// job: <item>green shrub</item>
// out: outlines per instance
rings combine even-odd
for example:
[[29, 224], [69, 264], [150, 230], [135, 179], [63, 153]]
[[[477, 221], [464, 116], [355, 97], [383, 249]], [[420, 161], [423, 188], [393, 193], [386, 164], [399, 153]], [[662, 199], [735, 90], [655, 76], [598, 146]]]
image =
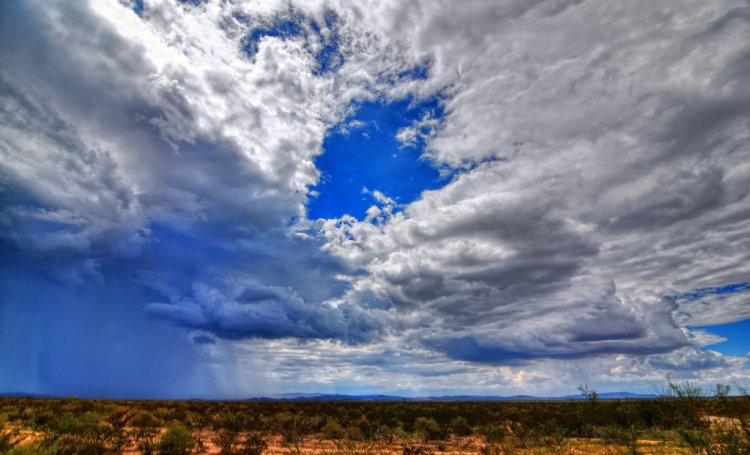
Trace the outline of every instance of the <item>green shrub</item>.
[[349, 425], [345, 431], [346, 435], [345, 438], [354, 441], [361, 441], [365, 439], [364, 435], [358, 426]]
[[326, 423], [321, 430], [323, 435], [324, 439], [332, 440], [336, 440], [343, 439], [346, 435], [346, 431], [340, 423], [336, 420], [332, 418], [328, 418]]
[[253, 424], [252, 420], [246, 413], [239, 411], [232, 412], [227, 410], [219, 413], [212, 419], [212, 426], [216, 429], [223, 429], [238, 433], [245, 431], [250, 428]]
[[15, 445], [15, 440], [16, 436], [15, 436], [14, 432], [9, 431], [5, 431], [0, 434], [0, 453], [3, 453], [12, 449]]
[[[714, 454], [750, 454], [750, 429], [747, 412], [739, 414], [739, 418], [720, 418], [713, 422], [704, 414], [707, 403], [706, 394], [699, 388], [689, 383], [681, 384], [676, 384], [669, 381], [668, 385], [672, 392], [676, 405], [675, 409], [680, 417], [680, 425], [676, 430], [683, 443], [689, 447], [692, 452]], [[728, 398], [730, 387], [718, 384], [714, 396], [721, 406], [725, 408], [730, 404]]]
[[626, 446], [630, 444], [632, 439], [632, 435], [628, 428], [614, 425], [595, 427], [594, 433], [597, 437], [602, 439], [609, 444], [624, 445]]
[[167, 429], [160, 439], [157, 445], [157, 448], [160, 454], [167, 455], [184, 455], [189, 453], [194, 446], [195, 442], [190, 433], [184, 426], [174, 426]]
[[375, 427], [364, 414], [361, 414], [357, 420], [353, 424], [359, 431], [361, 435], [360, 439], [370, 439], [374, 432]]
[[273, 431], [282, 436], [282, 445], [292, 445], [299, 448], [304, 440], [305, 436], [312, 433], [313, 425], [313, 420], [304, 415], [300, 412], [293, 414], [289, 412], [282, 412], [274, 415], [272, 423]]
[[130, 426], [142, 428], [156, 428], [160, 427], [164, 423], [150, 412], [146, 410], [138, 410], [129, 420], [128, 422]]
[[25, 444], [21, 445], [17, 445], [9, 450], [2, 453], [5, 455], [58, 455], [57, 448], [53, 446], [51, 447], [43, 447], [39, 445], [33, 444]]
[[434, 440], [442, 438], [442, 429], [436, 420], [432, 418], [422, 417], [417, 417], [414, 424], [415, 433], [425, 440]]
[[376, 439], [383, 441], [393, 442], [396, 437], [395, 433], [399, 431], [397, 430], [395, 431], [390, 427], [388, 425], [382, 424], [376, 430], [373, 435]]
[[486, 425], [480, 428], [480, 434], [484, 439], [487, 444], [500, 444], [504, 442], [508, 435], [508, 431], [506, 426], [500, 425]]
[[109, 428], [100, 422], [100, 416], [91, 412], [78, 416], [71, 414], [65, 414], [52, 423], [50, 431], [42, 446], [56, 448], [56, 453], [63, 455], [99, 455], [107, 453], [106, 445], [109, 434]]
[[131, 436], [137, 449], [145, 455], [149, 455], [153, 453], [156, 447], [162, 421], [146, 410], [138, 410], [130, 419], [128, 423], [132, 427]]
[[468, 436], [471, 432], [471, 428], [466, 418], [462, 416], [458, 416], [451, 421], [449, 426], [451, 433], [457, 436]]

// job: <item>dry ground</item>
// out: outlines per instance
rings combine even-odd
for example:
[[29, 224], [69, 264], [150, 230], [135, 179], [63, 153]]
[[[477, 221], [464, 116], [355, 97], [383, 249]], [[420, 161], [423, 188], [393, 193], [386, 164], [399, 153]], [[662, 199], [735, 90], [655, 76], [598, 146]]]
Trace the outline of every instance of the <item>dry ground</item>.
[[[325, 440], [315, 437], [307, 437], [299, 445], [282, 443], [282, 436], [267, 436], [268, 448], [262, 453], [271, 455], [294, 454], [324, 455], [355, 454], [401, 455], [405, 453], [405, 448], [420, 448], [424, 451], [419, 455], [455, 455], [459, 454], [496, 455], [509, 453], [526, 454], [600, 454], [604, 455], [630, 453], [626, 447], [609, 444], [600, 439], [570, 438], [564, 441], [562, 448], [551, 444], [529, 448], [498, 447], [496, 452], [482, 450], [487, 446], [481, 437], [474, 436], [455, 438], [438, 442], [425, 442], [413, 439], [396, 439], [390, 442], [382, 441]], [[688, 454], [687, 450], [669, 441], [638, 440], [638, 453], [643, 455], [654, 454]], [[213, 442], [214, 434], [210, 430], [192, 433], [200, 445], [191, 453], [196, 454], [219, 454], [221, 449]], [[32, 444], [41, 441], [41, 434], [26, 430], [22, 430], [17, 440], [21, 444]], [[123, 454], [136, 455], [141, 453], [133, 446], [124, 448]]]
[[[615, 445], [596, 438], [567, 438], [557, 445], [550, 439], [538, 446], [524, 448], [517, 445], [492, 446], [485, 443], [484, 439], [478, 436], [454, 437], [444, 441], [425, 442], [417, 439], [395, 437], [389, 441], [324, 440], [319, 437], [307, 437], [297, 444], [283, 443], [280, 435], [265, 437], [269, 447], [262, 453], [271, 455], [292, 454], [329, 455], [360, 454], [378, 454], [399, 455], [407, 453], [406, 448], [421, 449], [423, 452], [411, 451], [415, 455], [440, 455], [471, 454], [482, 455], [521, 454], [623, 454], [632, 453], [627, 447]], [[638, 440], [637, 446], [638, 454], [689, 454], [688, 450], [678, 445], [675, 440], [644, 440]], [[219, 454], [221, 449], [214, 443], [215, 435], [214, 431], [204, 430], [191, 433], [198, 444], [192, 454]], [[15, 442], [19, 444], [32, 444], [40, 442], [44, 436], [40, 433], [24, 429], [17, 430]], [[125, 448], [122, 453], [132, 455], [141, 454], [133, 445]], [[718, 424], [725, 423], [723, 418], [711, 418]]]

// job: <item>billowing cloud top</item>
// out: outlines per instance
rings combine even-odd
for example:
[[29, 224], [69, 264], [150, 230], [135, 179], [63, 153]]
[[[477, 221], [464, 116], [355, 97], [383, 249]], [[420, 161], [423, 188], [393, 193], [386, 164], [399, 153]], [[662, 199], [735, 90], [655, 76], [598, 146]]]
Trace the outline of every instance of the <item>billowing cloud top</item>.
[[[748, 378], [747, 357], [722, 352], [721, 343], [738, 343], [749, 352], [748, 338], [726, 340], [706, 327], [750, 320], [750, 86], [750, 8], [745, 1], [633, 1], [620, 4], [557, 0], [304, 2], [136, 1], [8, 1], [0, 5], [0, 364], [0, 390], [112, 396], [226, 396], [279, 391], [426, 393], [566, 393], [580, 382], [638, 390], [667, 374], [704, 381]], [[325, 199], [327, 216], [318, 218], [311, 206]]]

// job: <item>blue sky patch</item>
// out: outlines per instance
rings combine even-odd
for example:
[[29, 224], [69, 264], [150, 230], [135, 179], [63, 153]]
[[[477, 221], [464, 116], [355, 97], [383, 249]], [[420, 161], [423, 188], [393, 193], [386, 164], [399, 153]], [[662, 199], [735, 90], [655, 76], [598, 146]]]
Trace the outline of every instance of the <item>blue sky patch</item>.
[[258, 48], [261, 40], [265, 37], [278, 37], [286, 39], [302, 36], [305, 32], [299, 22], [291, 19], [283, 19], [276, 22], [268, 27], [258, 27], [252, 30], [245, 40], [242, 48], [245, 53], [250, 56], [254, 56], [258, 52]]
[[318, 75], [337, 70], [342, 64], [343, 66], [344, 58], [339, 46], [339, 39], [337, 34], [335, 34], [329, 39], [323, 41], [323, 46], [320, 51], [316, 54], [316, 59], [318, 66], [314, 73]]
[[723, 354], [737, 356], [746, 356], [750, 351], [750, 319], [731, 323], [700, 327], [696, 327], [712, 334], [726, 338], [728, 340], [708, 347], [708, 349], [719, 352]]
[[427, 80], [429, 76], [429, 71], [431, 63], [432, 62], [426, 61], [422, 64], [418, 65], [398, 74], [400, 79], [406, 78], [416, 80]]
[[316, 197], [312, 197], [308, 205], [308, 215], [309, 219], [334, 218], [348, 214], [364, 220], [366, 210], [375, 203], [372, 192], [376, 190], [395, 200], [397, 204], [406, 204], [418, 198], [423, 190], [440, 188], [447, 182], [429, 161], [420, 158], [425, 145], [421, 140], [413, 147], [404, 147], [396, 138], [398, 131], [421, 119], [427, 112], [439, 120], [443, 115], [436, 98], [422, 103], [413, 103], [411, 98], [390, 103], [376, 102], [366, 102], [359, 106], [355, 114], [329, 130], [323, 145], [324, 152], [315, 162], [322, 175], [319, 184], [312, 189], [320, 194]]
[[679, 303], [681, 301], [694, 301], [702, 299], [710, 295], [715, 295], [745, 292], [750, 291], [750, 282], [744, 282], [740, 283], [736, 283], [715, 287], [711, 287], [701, 288], [685, 293], [668, 297]]
[[[144, 9], [144, 5], [143, 0], [132, 0], [132, 8], [136, 13], [140, 16]], [[194, 6], [200, 5], [204, 0], [177, 0], [182, 4], [186, 4]]]
[[134, 0], [133, 3], [133, 10], [139, 15], [141, 14], [144, 8], [143, 0]]
[[315, 71], [315, 74], [323, 74], [328, 72], [337, 70], [344, 62], [344, 57], [340, 47], [340, 38], [338, 30], [339, 17], [334, 11], [330, 10], [324, 14], [324, 27], [329, 30], [328, 34], [322, 33], [320, 24], [313, 20], [310, 21], [312, 30], [319, 36], [322, 46], [315, 56], [318, 66]]
[[[694, 328], [703, 330], [709, 333], [723, 337], [728, 340], [708, 347], [708, 349], [728, 355], [746, 356], [750, 351], [750, 320], [743, 320], [735, 322], [723, 324], [704, 326], [695, 326]], [[701, 288], [688, 292], [667, 297], [677, 303], [698, 301], [710, 296], [743, 293], [750, 293], [750, 282], [743, 282], [723, 285], [722, 286]]]

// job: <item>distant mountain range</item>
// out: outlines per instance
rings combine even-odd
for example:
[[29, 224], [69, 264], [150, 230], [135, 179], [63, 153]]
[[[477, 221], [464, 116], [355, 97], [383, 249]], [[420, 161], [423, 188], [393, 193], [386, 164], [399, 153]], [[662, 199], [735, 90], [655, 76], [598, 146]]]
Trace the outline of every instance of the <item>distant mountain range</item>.
[[[456, 395], [409, 397], [390, 395], [381, 395], [377, 394], [367, 395], [328, 394], [312, 393], [286, 393], [284, 394], [275, 394], [267, 396], [253, 397], [242, 400], [226, 400], [230, 401], [365, 401], [388, 402], [440, 402], [463, 401], [553, 401], [584, 400], [581, 395], [572, 395], [545, 397], [526, 395], [501, 396], [493, 395]], [[622, 391], [624, 392], [610, 392], [597, 394], [600, 400], [628, 399], [649, 399], [660, 398], [655, 394], [640, 394]], [[0, 393], [0, 397], [54, 398], [54, 395], [17, 392], [15, 393]], [[191, 399], [211, 401], [209, 398], [191, 398]]]
[[[268, 396], [247, 398], [247, 401], [384, 401], [391, 402], [414, 401], [436, 401], [440, 402], [447, 401], [550, 401], [581, 400], [586, 399], [580, 395], [573, 395], [545, 397], [526, 395], [501, 396], [491, 395], [456, 395], [409, 397], [390, 395], [358, 395], [303, 393], [288, 393], [286, 394], [276, 394]], [[627, 399], [652, 399], [660, 397], [655, 394], [640, 394], [622, 391], [623, 392], [610, 392], [597, 394], [600, 400]]]

